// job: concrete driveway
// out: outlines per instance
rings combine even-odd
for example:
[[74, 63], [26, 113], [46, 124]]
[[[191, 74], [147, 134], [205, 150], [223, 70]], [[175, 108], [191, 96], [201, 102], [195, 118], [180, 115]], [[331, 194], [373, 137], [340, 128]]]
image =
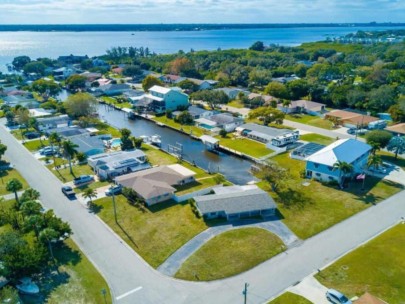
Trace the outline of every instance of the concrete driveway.
[[330, 304], [325, 295], [328, 288], [319, 283], [313, 276], [309, 276], [304, 279], [298, 284], [294, 286], [289, 288], [288, 291], [304, 297], [313, 303], [318, 304]]

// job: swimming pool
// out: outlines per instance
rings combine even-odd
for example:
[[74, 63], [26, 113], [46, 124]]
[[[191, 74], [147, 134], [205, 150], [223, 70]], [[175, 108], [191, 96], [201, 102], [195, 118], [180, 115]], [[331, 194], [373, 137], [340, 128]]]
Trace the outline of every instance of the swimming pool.
[[111, 145], [111, 148], [115, 148], [120, 146], [122, 142], [120, 138], [115, 138], [110, 141]]
[[205, 124], [199, 124], [200, 127], [205, 129], [210, 130], [214, 128], [215, 127]]

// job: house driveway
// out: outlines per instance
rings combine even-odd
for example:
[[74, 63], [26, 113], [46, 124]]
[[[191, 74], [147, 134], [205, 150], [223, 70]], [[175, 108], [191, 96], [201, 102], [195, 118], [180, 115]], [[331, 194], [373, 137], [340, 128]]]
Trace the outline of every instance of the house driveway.
[[298, 284], [289, 288], [288, 291], [294, 293], [303, 297], [316, 304], [330, 304], [325, 295], [328, 288], [319, 283], [312, 275], [304, 279]]
[[288, 247], [293, 247], [294, 245], [299, 243], [299, 239], [290, 231], [288, 227], [279, 220], [272, 220], [256, 222], [249, 220], [240, 220], [223, 225], [211, 227], [202, 232], [189, 241], [175, 252], [162, 264], [158, 267], [158, 271], [169, 276], [174, 276], [184, 262], [202, 246], [208, 241], [214, 237], [224, 232], [235, 229], [253, 227], [265, 229], [277, 235], [284, 243]]
[[367, 170], [367, 174], [368, 174], [394, 182], [400, 184], [405, 185], [405, 171], [400, 167], [390, 163], [384, 162], [384, 169], [386, 170], [385, 173], [380, 172], [382, 171], [376, 172], [371, 170]]

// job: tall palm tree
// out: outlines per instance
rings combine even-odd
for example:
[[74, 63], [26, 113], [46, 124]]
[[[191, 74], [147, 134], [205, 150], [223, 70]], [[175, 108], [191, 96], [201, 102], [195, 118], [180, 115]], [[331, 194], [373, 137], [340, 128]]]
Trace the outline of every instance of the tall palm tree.
[[68, 159], [70, 171], [70, 174], [74, 175], [73, 174], [72, 165], [72, 161], [73, 157], [79, 152], [75, 149], [79, 146], [70, 141], [71, 140], [66, 140], [62, 142], [62, 148], [64, 156]]
[[22, 183], [18, 180], [18, 179], [14, 178], [10, 180], [9, 180], [6, 185], [6, 190], [15, 194], [15, 199], [18, 205], [19, 205], [19, 201], [18, 194], [17, 192], [21, 190], [23, 187]]
[[374, 169], [378, 169], [382, 164], [383, 162], [380, 155], [372, 154], [370, 154], [367, 161], [367, 166], [368, 168], [373, 167]]
[[354, 171], [352, 170], [354, 169], [352, 165], [346, 162], [342, 161], [336, 161], [333, 166], [333, 170], [338, 170], [339, 172], [339, 183], [342, 188], [342, 182], [344, 177], [348, 174]]
[[95, 190], [91, 188], [88, 188], [84, 191], [83, 196], [83, 197], [90, 200], [90, 204], [88, 205], [92, 206], [93, 202], [92, 199], [97, 197], [97, 193], [96, 190]]
[[[55, 144], [58, 148], [58, 150], [60, 149], [61, 139], [60, 135], [58, 133], [54, 132], [52, 132], [49, 136], [48, 138], [49, 142], [51, 145], [53, 152], [54, 150], [54, 146]], [[52, 154], [53, 158], [53, 163], [55, 166], [55, 153]]]
[[57, 240], [58, 236], [58, 232], [51, 228], [44, 228], [39, 234], [39, 240], [43, 242], [48, 244], [51, 256], [53, 262], [55, 260], [52, 247], [51, 242]]

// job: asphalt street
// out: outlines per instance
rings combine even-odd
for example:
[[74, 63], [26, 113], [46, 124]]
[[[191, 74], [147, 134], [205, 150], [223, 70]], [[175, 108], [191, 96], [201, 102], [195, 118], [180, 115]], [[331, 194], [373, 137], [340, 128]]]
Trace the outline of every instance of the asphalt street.
[[403, 191], [382, 202], [311, 238], [275, 257], [242, 274], [227, 279], [210, 282], [187, 282], [174, 279], [163, 275], [151, 267], [137, 254], [130, 248], [96, 216], [88, 211], [84, 206], [76, 201], [70, 201], [59, 191], [62, 183], [25, 149], [4, 127], [0, 125], [0, 140], [8, 146], [6, 156], [32, 187], [41, 192], [41, 200], [45, 208], [54, 209], [56, 214], [70, 223], [74, 233], [72, 238], [108, 281], [115, 303], [171, 304], [190, 303], [243, 303], [243, 296], [242, 292], [245, 282], [249, 283], [247, 303], [263, 303], [292, 285], [399, 221], [400, 217], [405, 215], [405, 192]]

